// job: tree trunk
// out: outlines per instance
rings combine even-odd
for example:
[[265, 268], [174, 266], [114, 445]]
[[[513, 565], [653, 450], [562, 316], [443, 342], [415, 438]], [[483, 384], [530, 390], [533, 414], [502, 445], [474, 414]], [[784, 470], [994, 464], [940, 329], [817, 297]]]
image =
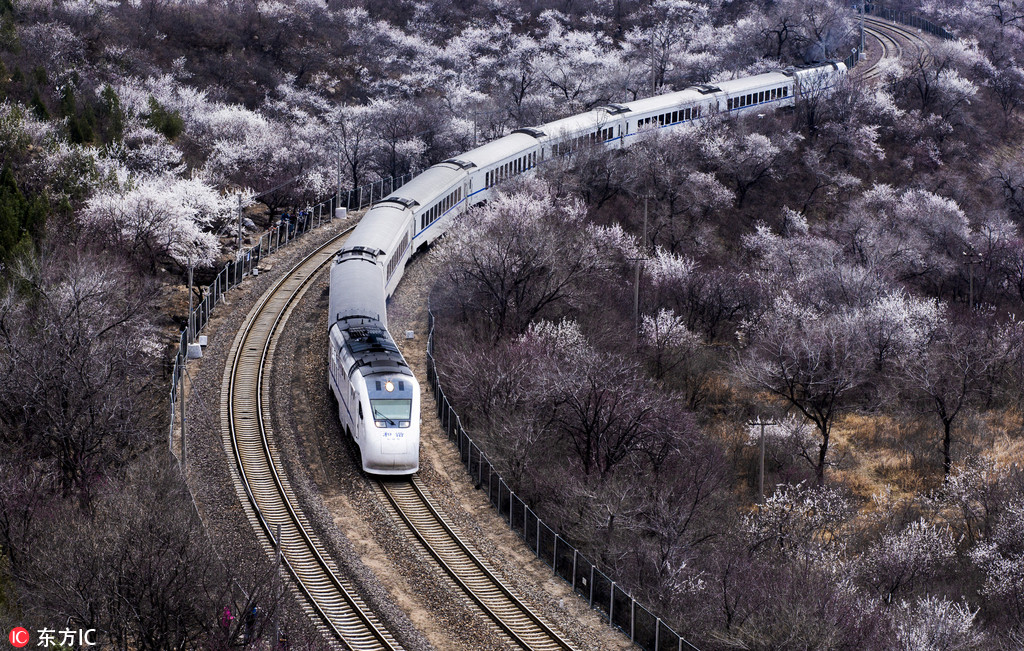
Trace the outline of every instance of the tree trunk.
[[815, 471], [816, 484], [820, 486], [824, 484], [824, 477], [825, 461], [829, 443], [830, 432], [826, 430], [821, 432], [822, 436], [822, 442], [819, 448], [819, 456]]
[[944, 481], [948, 479], [951, 471], [951, 434], [952, 420], [945, 420], [944, 418], [943, 423], [944, 428], [943, 447], [944, 460], [943, 461]]

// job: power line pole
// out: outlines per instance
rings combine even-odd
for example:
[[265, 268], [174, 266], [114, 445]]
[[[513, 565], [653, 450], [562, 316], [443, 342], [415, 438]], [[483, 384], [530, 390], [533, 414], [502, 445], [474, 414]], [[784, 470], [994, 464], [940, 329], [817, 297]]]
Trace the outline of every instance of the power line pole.
[[342, 178], [341, 180], [342, 172], [342, 150], [339, 144], [337, 147], [337, 196], [334, 208], [335, 212], [330, 217], [333, 221], [333, 219], [337, 213], [337, 209], [341, 207]]
[[[639, 290], [641, 266], [643, 261], [643, 256], [639, 256], [636, 260], [634, 292], [634, 333], [637, 344], [639, 343], [640, 324], [639, 309]], [[646, 246], [648, 215], [648, 203], [649, 195], [644, 194], [644, 213], [643, 234], [641, 246], [645, 248]]]
[[748, 421], [748, 425], [759, 426], [760, 430], [760, 437], [759, 446], [760, 450], [759, 459], [759, 503], [763, 503], [764, 499], [764, 474], [765, 452], [765, 427], [769, 425], [777, 425], [778, 423], [774, 421], [765, 421], [759, 415], [755, 421]]
[[860, 48], [858, 52], [858, 59], [863, 58], [865, 50], [865, 36], [864, 25], [866, 8], [866, 4], [862, 2], [860, 6]]
[[237, 196], [237, 248], [238, 255], [241, 255], [242, 241], [242, 195], [240, 191]]
[[655, 63], [655, 29], [652, 23], [651, 30], [651, 96], [656, 95], [656, 86]]

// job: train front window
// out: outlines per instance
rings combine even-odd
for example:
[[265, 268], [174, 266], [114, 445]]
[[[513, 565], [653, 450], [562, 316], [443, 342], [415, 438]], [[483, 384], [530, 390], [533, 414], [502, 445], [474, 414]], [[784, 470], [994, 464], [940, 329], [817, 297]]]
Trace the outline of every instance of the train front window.
[[370, 401], [374, 419], [377, 427], [410, 427], [412, 401], [408, 399], [376, 399]]

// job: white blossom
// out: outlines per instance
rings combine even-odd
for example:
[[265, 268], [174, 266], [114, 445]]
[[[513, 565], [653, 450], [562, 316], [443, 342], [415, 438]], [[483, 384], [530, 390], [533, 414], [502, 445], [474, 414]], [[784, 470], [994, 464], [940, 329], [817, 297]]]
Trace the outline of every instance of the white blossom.
[[964, 651], [980, 648], [984, 640], [983, 634], [972, 627], [978, 610], [973, 610], [965, 603], [960, 604], [935, 596], [926, 596], [913, 603], [902, 602], [900, 608], [902, 612], [897, 620], [896, 635], [902, 651]]

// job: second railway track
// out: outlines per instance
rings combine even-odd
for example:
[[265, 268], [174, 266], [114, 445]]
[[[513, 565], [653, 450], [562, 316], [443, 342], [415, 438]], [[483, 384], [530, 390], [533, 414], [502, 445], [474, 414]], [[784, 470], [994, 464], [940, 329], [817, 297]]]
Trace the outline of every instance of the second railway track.
[[928, 42], [912, 28], [904, 27], [871, 17], [865, 17], [865, 33], [879, 42], [882, 50], [880, 58], [870, 66], [860, 71], [860, 77], [865, 80], [877, 78], [881, 73], [880, 65], [884, 60], [904, 57], [908, 47], [912, 47], [916, 56], [923, 56], [927, 57], [930, 49]]
[[480, 610], [495, 625], [517, 646], [524, 649], [569, 649], [573, 648], [516, 594], [497, 577], [484, 560], [463, 541], [420, 484], [419, 480], [414, 477], [407, 481], [374, 481], [374, 488], [390, 507], [394, 516], [402, 522], [411, 536], [417, 540], [434, 561]]
[[222, 425], [227, 451], [235, 462], [236, 486], [249, 518], [266, 548], [273, 550], [279, 531], [282, 564], [290, 575], [307, 611], [345, 649], [401, 649], [400, 645], [369, 609], [352, 585], [342, 577], [323, 544], [296, 503], [295, 496], [280, 461], [272, 431], [269, 406], [262, 398], [267, 392], [276, 338], [287, 316], [310, 285], [317, 272], [329, 264], [341, 241], [351, 229], [347, 229], [315, 250], [272, 286], [249, 315], [233, 342], [222, 385]]

